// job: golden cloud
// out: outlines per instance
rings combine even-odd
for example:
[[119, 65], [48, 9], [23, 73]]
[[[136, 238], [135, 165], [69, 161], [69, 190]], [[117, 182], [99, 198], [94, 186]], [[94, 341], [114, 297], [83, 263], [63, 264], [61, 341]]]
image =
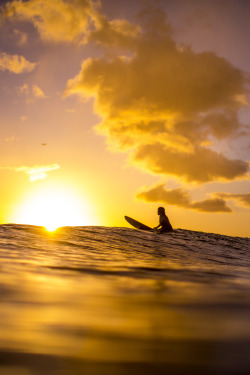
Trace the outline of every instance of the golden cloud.
[[15, 169], [18, 173], [19, 171], [27, 173], [30, 177], [31, 178], [29, 178], [31, 182], [41, 179], [43, 179], [47, 177], [47, 173], [53, 170], [59, 169], [61, 167], [57, 164], [51, 164], [53, 165], [41, 166], [37, 166], [31, 167], [25, 166], [19, 167]]
[[14, 16], [32, 22], [38, 31], [42, 39], [46, 40], [71, 42], [82, 36], [82, 35], [86, 30], [88, 26], [88, 18], [91, 14], [93, 6], [92, 1], [88, 0], [39, 0], [19, 1], [15, 0], [7, 3], [3, 14], [9, 18]]
[[17, 87], [17, 93], [22, 96], [25, 96], [26, 98], [26, 102], [28, 103], [32, 103], [37, 100], [39, 99], [43, 99], [47, 98], [47, 97], [44, 92], [39, 86], [35, 85], [29, 86], [31, 85], [25, 84], [21, 85], [23, 86]]
[[47, 98], [46, 97], [46, 96], [42, 89], [38, 86], [36, 85], [32, 85], [32, 93], [34, 96], [35, 97], [41, 99]]
[[37, 64], [38, 63], [33, 63], [26, 60], [23, 56], [13, 55], [8, 54], [4, 52], [0, 52], [0, 70], [7, 70], [13, 73], [17, 74], [30, 72], [34, 69]]
[[187, 207], [190, 206], [191, 199], [189, 193], [182, 188], [170, 189], [165, 189], [165, 188], [164, 184], [163, 184], [152, 187], [151, 189], [142, 191], [138, 193], [137, 194], [137, 198], [145, 200], [149, 202], [161, 202], [166, 203], [171, 205], [175, 205], [183, 207]]
[[113, 20], [109, 22], [105, 16], [98, 12], [98, 3], [90, 0], [41, 0], [15, 1], [7, 3], [4, 13], [5, 17], [17, 17], [32, 22], [38, 31], [42, 39], [56, 42], [61, 41], [65, 42], [80, 41], [88, 42], [91, 41], [106, 45], [130, 45], [130, 41], [134, 39], [138, 34], [140, 29], [138, 25], [132, 25], [126, 20]]
[[[25, 20], [31, 22], [37, 30], [40, 36], [43, 40], [55, 42], [80, 42], [84, 43], [93, 42], [107, 46], [122, 46], [127, 48], [131, 46], [140, 33], [140, 27], [137, 25], [133, 25], [128, 21], [124, 19], [117, 19], [109, 21], [103, 14], [99, 12], [100, 2], [91, 0], [30, 0], [26, 1], [22, 0], [14, 0], [7, 3], [1, 14], [7, 18], [16, 18]], [[20, 31], [16, 31], [16, 34], [21, 37], [20, 42], [26, 42], [25, 36]]]
[[133, 25], [128, 21], [124, 19], [117, 19], [109, 21], [105, 16], [97, 12], [94, 14], [92, 14], [95, 25], [95, 29], [91, 30], [87, 33], [86, 42], [95, 42], [102, 45], [110, 47], [119, 47], [128, 48], [132, 47], [137, 39], [141, 32], [141, 28], [137, 25]]
[[27, 167], [29, 166], [13, 167], [0, 167], [1, 170], [11, 170], [17, 172], [23, 172], [29, 175], [29, 180], [32, 182], [37, 180], [46, 178], [47, 177], [47, 173], [53, 170], [56, 170], [60, 168], [61, 167], [57, 164], [50, 164], [52, 165], [41, 166]]
[[243, 194], [231, 193], [219, 193], [216, 195], [220, 198], [231, 200], [233, 200], [242, 205], [246, 207], [250, 207], [250, 193]]
[[144, 29], [134, 35], [134, 41], [128, 57], [121, 56], [90, 58], [84, 61], [78, 75], [68, 81], [64, 96], [76, 94], [84, 98], [94, 97], [95, 101], [95, 110], [103, 119], [96, 129], [107, 136], [109, 144], [121, 150], [130, 150], [132, 162], [155, 174], [171, 175], [192, 182], [203, 183], [220, 179], [232, 180], [248, 175], [249, 163], [243, 160], [231, 159], [217, 151], [213, 140], [219, 141], [237, 137], [242, 126], [238, 118], [238, 111], [245, 103], [247, 79], [242, 71], [233, 66], [230, 62], [211, 52], [195, 53], [191, 48], [183, 45], [181, 49], [173, 39], [170, 26], [165, 22], [164, 11], [154, 13], [150, 16], [144, 12], [148, 22], [144, 22]]
[[249, 163], [239, 160], [230, 160], [221, 154], [204, 147], [195, 147], [193, 153], [186, 153], [170, 149], [158, 144], [139, 146], [135, 152], [134, 152], [132, 160], [140, 164], [148, 170], [156, 174], [181, 176], [184, 179], [189, 182], [205, 183], [210, 181], [227, 180], [231, 180], [245, 176], [247, 174], [249, 167]]
[[190, 209], [202, 212], [215, 213], [223, 213], [221, 212], [227, 213], [232, 212], [232, 209], [227, 205], [225, 200], [221, 198], [217, 197], [211, 197], [204, 200], [200, 201], [193, 202], [188, 192], [181, 188], [173, 189], [167, 189], [162, 185], [158, 185], [150, 189], [142, 191], [137, 194], [137, 198], [141, 199], [148, 202], [161, 202], [167, 204], [174, 205], [182, 207], [186, 209]]

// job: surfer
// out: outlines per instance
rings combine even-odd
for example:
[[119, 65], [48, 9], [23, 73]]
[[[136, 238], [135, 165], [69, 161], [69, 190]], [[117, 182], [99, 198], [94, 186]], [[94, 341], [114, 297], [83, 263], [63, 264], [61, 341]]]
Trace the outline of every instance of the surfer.
[[159, 221], [159, 225], [153, 229], [156, 230], [159, 228], [160, 228], [159, 232], [162, 233], [166, 232], [170, 232], [174, 230], [173, 229], [170, 223], [168, 218], [165, 213], [165, 209], [163, 207], [159, 207], [158, 209]]

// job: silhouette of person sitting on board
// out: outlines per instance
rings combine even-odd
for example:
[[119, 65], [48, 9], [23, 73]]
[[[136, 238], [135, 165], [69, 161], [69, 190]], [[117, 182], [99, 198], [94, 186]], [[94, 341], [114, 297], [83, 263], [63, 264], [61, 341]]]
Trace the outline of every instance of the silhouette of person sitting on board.
[[[168, 218], [165, 213], [165, 209], [163, 207], [159, 207], [158, 209], [159, 221], [159, 225], [153, 229], [156, 231], [160, 233], [172, 232], [173, 230], [173, 229], [170, 223]], [[159, 231], [158, 230], [158, 228], [160, 228]]]

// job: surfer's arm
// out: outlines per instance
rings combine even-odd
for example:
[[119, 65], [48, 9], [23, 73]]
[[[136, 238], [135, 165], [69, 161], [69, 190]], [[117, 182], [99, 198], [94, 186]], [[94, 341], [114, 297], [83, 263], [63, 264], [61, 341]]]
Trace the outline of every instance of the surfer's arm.
[[160, 215], [159, 222], [158, 226], [154, 227], [155, 231], [156, 230], [161, 227], [162, 227], [162, 219]]
[[157, 229], [161, 227], [162, 226], [161, 222], [158, 226], [154, 227], [154, 229]]
[[161, 216], [160, 215], [159, 221], [159, 225], [154, 228], [154, 229], [158, 229], [158, 228], [162, 227], [163, 221], [164, 223], [164, 218]]

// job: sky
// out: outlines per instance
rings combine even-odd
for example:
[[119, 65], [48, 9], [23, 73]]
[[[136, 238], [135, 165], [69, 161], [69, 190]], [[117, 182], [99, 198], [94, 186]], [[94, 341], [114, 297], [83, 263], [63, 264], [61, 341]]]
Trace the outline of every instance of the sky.
[[153, 227], [158, 225], [157, 206], [164, 206], [173, 227], [236, 236], [250, 237], [249, 217], [250, 211], [250, 112], [249, 108], [250, 60], [249, 38], [250, 30], [250, 4], [248, 0], [164, 0], [160, 1], [84, 0], [33, 0], [1, 1], [0, 16], [0, 198], [0, 223], [13, 223], [43, 225], [52, 228], [67, 225], [129, 226], [124, 219], [125, 214]]

